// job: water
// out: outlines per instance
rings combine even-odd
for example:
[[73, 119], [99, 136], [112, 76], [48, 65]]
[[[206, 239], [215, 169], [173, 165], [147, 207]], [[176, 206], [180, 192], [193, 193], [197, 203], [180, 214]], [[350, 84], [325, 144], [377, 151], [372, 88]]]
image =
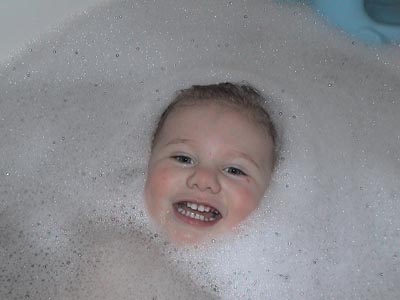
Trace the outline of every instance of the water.
[[[398, 299], [400, 292], [397, 283], [399, 275], [400, 224], [399, 220], [400, 126], [400, 62], [398, 47], [368, 48], [329, 29], [302, 5], [280, 5], [270, 1], [229, 1], [201, 3], [194, 1], [137, 2], [133, 1], [112, 1], [108, 5], [100, 6], [34, 42], [0, 68], [0, 261], [0, 298], [5, 299], [383, 299]], [[273, 97], [270, 110], [282, 140], [280, 163], [271, 188], [259, 210], [242, 227], [238, 235], [212, 241], [205, 247], [175, 249], [150, 224], [144, 208], [142, 192], [149, 153], [149, 138], [155, 121], [174, 91], [190, 85], [246, 80]]]

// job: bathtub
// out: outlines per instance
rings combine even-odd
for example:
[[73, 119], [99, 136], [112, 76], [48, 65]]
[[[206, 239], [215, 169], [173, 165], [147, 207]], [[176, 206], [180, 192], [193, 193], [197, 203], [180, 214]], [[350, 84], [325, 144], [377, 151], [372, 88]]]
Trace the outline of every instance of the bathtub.
[[[0, 94], [0, 299], [399, 299], [398, 279], [400, 274], [400, 178], [400, 56], [397, 45], [368, 47], [325, 24], [307, 6], [269, 1], [136, 1], [124, 0], [101, 3], [93, 0], [71, 2], [50, 14], [48, 1], [37, 1], [25, 11], [14, 2], [4, 0], [1, 6], [2, 37], [6, 42], [1, 45]], [[258, 210], [238, 229], [238, 233], [212, 240], [204, 245], [177, 247], [152, 226], [143, 203], [143, 189], [149, 152], [149, 138], [158, 115], [169, 102], [174, 91], [195, 84], [246, 80], [270, 96], [269, 110], [280, 137], [281, 148], [278, 167], [271, 186]], [[27, 26], [19, 32], [14, 28], [24, 20]], [[27, 13], [39, 12], [32, 24]], [[69, 13], [78, 14], [70, 20]]]

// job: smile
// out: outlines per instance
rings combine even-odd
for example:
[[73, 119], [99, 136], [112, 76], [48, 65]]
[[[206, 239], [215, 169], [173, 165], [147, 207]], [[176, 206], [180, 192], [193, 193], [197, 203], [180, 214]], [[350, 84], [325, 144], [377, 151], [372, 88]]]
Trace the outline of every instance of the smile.
[[189, 201], [181, 201], [174, 204], [173, 205], [177, 214], [180, 219], [192, 225], [212, 225], [219, 221], [222, 217], [221, 213], [216, 209], [210, 206]]

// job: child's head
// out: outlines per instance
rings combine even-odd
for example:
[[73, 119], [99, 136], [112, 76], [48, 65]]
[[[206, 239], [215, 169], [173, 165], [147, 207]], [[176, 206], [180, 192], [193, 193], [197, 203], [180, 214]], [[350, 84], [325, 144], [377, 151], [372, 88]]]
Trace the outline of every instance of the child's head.
[[275, 162], [275, 131], [268, 114], [262, 106], [265, 100], [257, 90], [250, 86], [227, 83], [205, 86], [195, 86], [178, 92], [174, 100], [166, 109], [161, 116], [153, 136], [145, 192], [145, 198], [148, 210], [153, 219], [164, 228], [171, 239], [180, 242], [195, 242], [231, 230], [248, 216], [259, 204], [269, 184]]

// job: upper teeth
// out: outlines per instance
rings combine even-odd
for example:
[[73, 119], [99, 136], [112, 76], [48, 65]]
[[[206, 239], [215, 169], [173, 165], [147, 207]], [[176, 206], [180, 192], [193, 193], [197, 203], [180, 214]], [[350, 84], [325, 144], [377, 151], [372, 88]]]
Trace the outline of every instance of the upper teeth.
[[205, 205], [199, 204], [199, 205], [195, 203], [191, 202], [187, 202], [187, 207], [191, 208], [191, 209], [200, 211], [201, 212], [209, 212], [210, 210], [214, 210], [210, 207]]

